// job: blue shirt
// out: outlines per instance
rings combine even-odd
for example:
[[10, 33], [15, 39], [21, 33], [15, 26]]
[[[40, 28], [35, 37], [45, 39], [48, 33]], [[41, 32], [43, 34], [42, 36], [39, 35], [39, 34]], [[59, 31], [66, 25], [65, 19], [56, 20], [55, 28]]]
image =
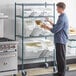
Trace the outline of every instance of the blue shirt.
[[65, 13], [64, 13], [60, 15], [56, 24], [53, 25], [53, 29], [51, 29], [51, 32], [54, 33], [54, 42], [57, 43], [66, 44], [68, 40], [68, 28], [69, 26], [67, 17]]

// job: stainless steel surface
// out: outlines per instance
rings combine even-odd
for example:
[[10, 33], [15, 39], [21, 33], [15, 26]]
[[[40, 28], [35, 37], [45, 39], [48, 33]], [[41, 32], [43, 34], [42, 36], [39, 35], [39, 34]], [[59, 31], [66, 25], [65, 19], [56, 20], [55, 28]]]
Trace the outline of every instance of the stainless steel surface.
[[1, 70], [0, 68], [0, 73], [3, 72], [4, 74], [4, 72], [9, 70], [12, 71], [13, 69], [17, 71], [17, 59], [16, 55], [17, 57], [17, 52], [8, 52], [6, 53], [0, 54], [0, 66]]
[[9, 75], [18, 73], [17, 72], [17, 42], [13, 40], [6, 38], [0, 38], [0, 76]]

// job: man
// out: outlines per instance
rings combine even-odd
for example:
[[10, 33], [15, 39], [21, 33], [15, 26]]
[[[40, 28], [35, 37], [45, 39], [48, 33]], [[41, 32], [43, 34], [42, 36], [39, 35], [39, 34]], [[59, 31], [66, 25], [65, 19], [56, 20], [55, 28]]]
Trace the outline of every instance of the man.
[[45, 25], [45, 24], [41, 26], [41, 27], [51, 31], [53, 34], [54, 32], [54, 39], [56, 50], [56, 55], [57, 65], [58, 71], [57, 76], [65, 76], [66, 62], [65, 54], [66, 52], [66, 45], [68, 38], [68, 28], [69, 24], [68, 26], [68, 20], [66, 14], [65, 15], [64, 11], [66, 7], [65, 3], [61, 2], [60, 1], [57, 5], [57, 12], [60, 14], [58, 20], [56, 24], [54, 24], [51, 20], [47, 19], [47, 21], [54, 27], [52, 28], [51, 28]]

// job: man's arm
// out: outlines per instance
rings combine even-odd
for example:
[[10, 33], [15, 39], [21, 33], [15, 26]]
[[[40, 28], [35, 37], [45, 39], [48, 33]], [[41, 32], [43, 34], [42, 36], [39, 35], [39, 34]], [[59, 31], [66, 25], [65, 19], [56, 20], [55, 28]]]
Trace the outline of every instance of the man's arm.
[[64, 26], [62, 25], [64, 25], [64, 21], [63, 17], [60, 17], [57, 22], [56, 25], [55, 23], [53, 29], [50, 29], [52, 33], [56, 33], [60, 31], [60, 29], [61, 31]]
[[63, 17], [62, 17], [60, 18], [59, 18], [56, 24], [53, 24], [50, 20], [50, 22], [53, 26], [53, 28], [51, 28], [48, 26], [45, 25], [47, 24], [42, 25], [41, 27], [50, 31], [53, 33], [56, 33], [60, 31], [64, 26], [63, 27], [64, 21]]

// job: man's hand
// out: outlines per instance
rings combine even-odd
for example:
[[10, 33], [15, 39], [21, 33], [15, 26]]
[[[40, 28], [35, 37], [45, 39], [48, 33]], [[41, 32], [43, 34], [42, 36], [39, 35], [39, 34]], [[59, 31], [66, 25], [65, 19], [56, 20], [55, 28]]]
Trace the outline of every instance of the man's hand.
[[50, 21], [47, 17], [46, 20], [47, 21], [52, 25], [54, 25], [54, 24], [51, 19]]
[[51, 22], [53, 21], [48, 19], [50, 18], [46, 18], [46, 21]]

